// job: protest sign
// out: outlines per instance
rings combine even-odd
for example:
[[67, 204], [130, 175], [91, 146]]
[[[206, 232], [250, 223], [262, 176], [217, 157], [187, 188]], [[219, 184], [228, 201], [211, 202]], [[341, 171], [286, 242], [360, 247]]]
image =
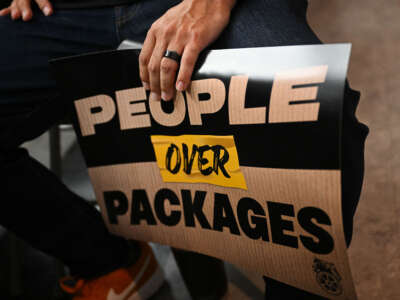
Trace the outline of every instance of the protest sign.
[[349, 44], [300, 46], [217, 50], [209, 51], [200, 58], [189, 89], [170, 102], [151, 101], [141, 83], [138, 70], [138, 50], [109, 51], [52, 61], [57, 79], [74, 108], [74, 121], [78, 137], [88, 168], [90, 177], [105, 221], [111, 232], [129, 238], [160, 243], [217, 257], [310, 292], [332, 299], [356, 299], [347, 257], [342, 219], [341, 196], [340, 145], [343, 92], [350, 50]]

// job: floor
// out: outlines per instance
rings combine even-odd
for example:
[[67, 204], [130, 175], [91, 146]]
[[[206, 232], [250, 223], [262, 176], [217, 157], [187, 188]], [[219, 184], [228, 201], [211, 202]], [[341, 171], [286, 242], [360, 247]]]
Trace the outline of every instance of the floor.
[[357, 113], [359, 120], [371, 127], [366, 146], [366, 170], [363, 190], [355, 220], [354, 237], [349, 252], [351, 267], [359, 298], [369, 300], [385, 300], [400, 299], [400, 226], [399, 222], [400, 206], [400, 102], [395, 100], [400, 92], [400, 59], [400, 21], [398, 17], [400, 10], [399, 0], [376, 1], [372, 0], [336, 0], [332, 1], [320, 0], [310, 0], [309, 19], [312, 27], [325, 43], [348, 42], [353, 43], [349, 75], [349, 79], [353, 88], [361, 91], [362, 97]]
[[[363, 191], [355, 220], [354, 237], [349, 251], [350, 261], [359, 299], [364, 300], [391, 300], [400, 299], [400, 228], [399, 224], [400, 204], [400, 119], [395, 117], [400, 113], [400, 102], [395, 102], [395, 95], [400, 92], [400, 63], [398, 57], [400, 50], [400, 5], [398, 0], [375, 1], [371, 0], [336, 0], [332, 1], [320, 0], [310, 0], [309, 18], [311, 26], [325, 43], [349, 42], [353, 44], [351, 61], [349, 71], [349, 79], [353, 88], [362, 91], [362, 99], [357, 113], [359, 120], [367, 124], [371, 129], [366, 146], [366, 171]], [[93, 198], [93, 193], [90, 187], [72, 132], [66, 130], [63, 134], [64, 166], [64, 180], [73, 189], [87, 198]], [[39, 252], [29, 249], [24, 252], [25, 281], [30, 282], [38, 273], [42, 274], [40, 284], [30, 284], [31, 292], [42, 293], [42, 297], [37, 297], [33, 299], [46, 299], [43, 293], [53, 284], [55, 271], [53, 261]], [[189, 297], [169, 248], [164, 246], [155, 246], [156, 254], [164, 268], [169, 283], [156, 296], [154, 300], [168, 299], [185, 300]], [[230, 299], [262, 299], [263, 283], [260, 276], [246, 272], [230, 265], [226, 265], [230, 282]], [[48, 165], [47, 134], [28, 145], [39, 160]], [[4, 235], [0, 230], [0, 240]]]

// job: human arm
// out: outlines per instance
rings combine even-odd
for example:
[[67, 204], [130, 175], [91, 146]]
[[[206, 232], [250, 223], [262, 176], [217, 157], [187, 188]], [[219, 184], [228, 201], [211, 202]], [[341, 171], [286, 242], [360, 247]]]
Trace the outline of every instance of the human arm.
[[[231, 12], [237, 0], [183, 0], [181, 3], [171, 8], [153, 24], [148, 32], [142, 49], [139, 57], [140, 71], [140, 76], [145, 88], [151, 90], [151, 97], [155, 100], [171, 100], [175, 94], [175, 90], [182, 91], [188, 87], [193, 70], [197, 59], [200, 52], [210, 44], [217, 39], [229, 22]], [[173, 59], [162, 57], [167, 49], [178, 53], [181, 57], [181, 62], [179, 66]]]

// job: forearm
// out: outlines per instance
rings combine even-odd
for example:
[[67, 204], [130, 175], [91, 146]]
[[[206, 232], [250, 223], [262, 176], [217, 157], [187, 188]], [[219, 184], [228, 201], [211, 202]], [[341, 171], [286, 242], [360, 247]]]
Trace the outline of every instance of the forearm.
[[238, 0], [183, 0], [184, 3], [187, 4], [190, 9], [190, 11], [195, 11], [199, 12], [199, 10], [202, 11], [206, 11], [206, 10], [210, 11], [210, 6], [216, 13], [221, 12], [226, 12], [230, 13], [230, 12], [234, 7], [237, 1]]

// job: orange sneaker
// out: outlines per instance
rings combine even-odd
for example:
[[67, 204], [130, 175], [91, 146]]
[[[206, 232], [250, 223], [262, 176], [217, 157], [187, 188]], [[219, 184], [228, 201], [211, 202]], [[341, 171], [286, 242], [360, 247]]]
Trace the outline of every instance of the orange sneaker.
[[60, 285], [62, 290], [67, 293], [73, 295], [72, 300], [144, 300], [150, 298], [160, 288], [163, 283], [164, 279], [163, 273], [156, 260], [150, 246], [146, 243], [140, 243], [141, 249], [141, 254], [137, 262], [129, 267], [125, 268], [121, 268], [98, 278], [88, 280], [80, 279], [76, 279], [72, 277], [67, 277], [60, 280]]

